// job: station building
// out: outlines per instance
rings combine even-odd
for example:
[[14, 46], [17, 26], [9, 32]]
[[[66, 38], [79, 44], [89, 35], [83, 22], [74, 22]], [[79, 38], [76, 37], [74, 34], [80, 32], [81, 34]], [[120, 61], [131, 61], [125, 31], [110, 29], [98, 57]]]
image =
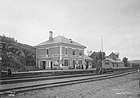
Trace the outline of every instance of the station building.
[[109, 56], [105, 57], [107, 58], [103, 60], [102, 63], [102, 67], [104, 67], [105, 69], [105, 67], [118, 68], [124, 68], [124, 62], [119, 59], [119, 53], [114, 53], [112, 52]]
[[85, 46], [80, 44], [76, 42], [71, 39], [67, 38], [63, 36], [61, 36], [53, 37], [53, 33], [51, 30], [49, 33], [49, 40], [46, 41], [36, 46], [36, 62], [37, 66], [41, 69], [74, 69], [78, 67], [82, 68], [83, 67], [85, 62], [84, 49], [86, 48]]
[[111, 58], [107, 58], [103, 60], [102, 63], [102, 67], [105, 68], [124, 68], [124, 62], [123, 62], [119, 60], [115, 60]]

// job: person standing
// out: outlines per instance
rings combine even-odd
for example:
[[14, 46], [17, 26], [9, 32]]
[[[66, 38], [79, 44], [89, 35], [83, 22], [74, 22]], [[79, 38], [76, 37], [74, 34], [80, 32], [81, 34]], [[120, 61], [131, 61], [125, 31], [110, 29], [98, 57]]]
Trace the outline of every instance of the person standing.
[[11, 69], [9, 67], [8, 72], [8, 76], [10, 77], [12, 73]]

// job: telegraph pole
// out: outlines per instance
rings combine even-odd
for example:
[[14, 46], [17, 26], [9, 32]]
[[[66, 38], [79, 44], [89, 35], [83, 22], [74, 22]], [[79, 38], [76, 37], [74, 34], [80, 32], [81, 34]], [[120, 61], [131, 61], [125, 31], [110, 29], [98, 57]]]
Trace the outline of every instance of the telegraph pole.
[[103, 41], [102, 32], [101, 35], [101, 50], [103, 53]]
[[101, 61], [102, 63], [103, 57], [103, 40], [102, 31], [101, 33], [101, 52], [102, 56]]

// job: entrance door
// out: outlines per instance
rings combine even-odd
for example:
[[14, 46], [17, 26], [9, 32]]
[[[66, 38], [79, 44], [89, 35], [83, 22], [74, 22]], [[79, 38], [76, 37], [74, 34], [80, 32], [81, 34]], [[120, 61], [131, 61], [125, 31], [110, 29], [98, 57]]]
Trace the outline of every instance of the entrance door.
[[73, 67], [75, 70], [75, 66], [76, 62], [77, 61], [73, 60]]
[[51, 69], [53, 69], [53, 62], [51, 60]]
[[43, 61], [43, 69], [45, 69], [46, 65], [46, 61]]
[[89, 66], [89, 62], [87, 60], [86, 64], [86, 68], [87, 70]]

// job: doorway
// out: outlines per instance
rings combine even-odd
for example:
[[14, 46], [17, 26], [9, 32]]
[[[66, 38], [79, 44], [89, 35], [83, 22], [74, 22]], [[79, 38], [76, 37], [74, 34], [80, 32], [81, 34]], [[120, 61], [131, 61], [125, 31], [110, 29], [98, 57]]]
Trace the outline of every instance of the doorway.
[[75, 66], [76, 62], [77, 61], [73, 60], [73, 67], [75, 70]]
[[46, 61], [43, 61], [43, 70], [45, 70], [46, 65]]
[[52, 61], [50, 62], [51, 68], [52, 70], [53, 68], [53, 62]]

